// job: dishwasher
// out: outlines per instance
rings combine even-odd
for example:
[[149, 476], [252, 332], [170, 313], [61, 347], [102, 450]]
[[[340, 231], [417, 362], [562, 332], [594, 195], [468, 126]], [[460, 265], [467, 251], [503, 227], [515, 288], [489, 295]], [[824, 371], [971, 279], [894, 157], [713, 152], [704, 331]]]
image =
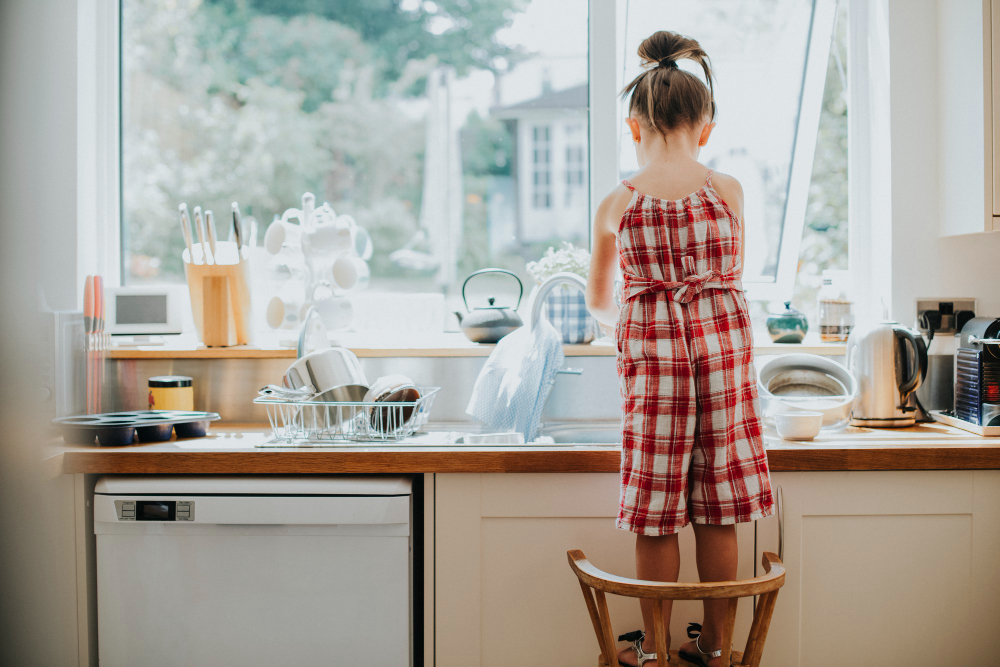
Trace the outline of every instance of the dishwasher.
[[97, 481], [93, 506], [97, 556], [98, 648], [101, 667], [237, 666], [244, 667], [359, 665], [399, 667], [412, 664], [412, 488], [410, 479], [398, 477], [316, 477], [106, 476]]

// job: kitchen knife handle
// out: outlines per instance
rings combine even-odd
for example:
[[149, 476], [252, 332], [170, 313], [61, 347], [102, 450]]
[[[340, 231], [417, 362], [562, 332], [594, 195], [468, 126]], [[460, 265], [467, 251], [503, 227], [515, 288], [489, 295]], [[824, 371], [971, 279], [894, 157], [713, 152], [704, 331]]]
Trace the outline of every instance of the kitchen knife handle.
[[182, 203], [179, 207], [182, 234], [188, 254], [189, 259], [189, 263], [193, 263], [194, 259], [193, 254], [193, 242], [191, 228], [191, 223], [186, 203]]
[[103, 285], [103, 278], [99, 275], [93, 276], [94, 308], [94, 330], [98, 332], [103, 332], [104, 328], [104, 322], [106, 306]]
[[232, 229], [237, 249], [238, 257], [241, 252], [244, 242], [242, 228], [242, 220], [238, 202], [233, 201], [232, 204]]
[[83, 312], [85, 328], [85, 333], [90, 333], [94, 331], [94, 276], [88, 275], [85, 280], [85, 286], [83, 306]]
[[204, 264], [207, 263], [207, 257], [206, 234], [204, 222], [200, 205], [196, 206], [193, 211], [194, 220], [198, 243], [201, 248], [201, 259], [200, 264]]
[[213, 213], [210, 209], [205, 212], [205, 222], [209, 247], [211, 255], [211, 264], [218, 264], [216, 238], [216, 231]]

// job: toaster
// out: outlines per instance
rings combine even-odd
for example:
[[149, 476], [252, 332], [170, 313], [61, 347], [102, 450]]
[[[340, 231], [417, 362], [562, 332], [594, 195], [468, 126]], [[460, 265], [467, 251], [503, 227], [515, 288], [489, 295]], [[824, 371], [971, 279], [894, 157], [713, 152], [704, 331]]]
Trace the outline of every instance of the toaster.
[[959, 345], [955, 358], [954, 413], [955, 417], [979, 426], [1000, 426], [1000, 318], [978, 317], [967, 322], [961, 331]]

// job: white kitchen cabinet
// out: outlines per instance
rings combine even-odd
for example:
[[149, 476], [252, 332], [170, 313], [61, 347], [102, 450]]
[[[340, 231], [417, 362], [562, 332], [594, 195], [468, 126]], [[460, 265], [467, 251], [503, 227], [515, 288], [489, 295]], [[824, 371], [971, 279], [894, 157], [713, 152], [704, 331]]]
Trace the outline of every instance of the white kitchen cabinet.
[[[515, 474], [436, 474], [434, 485], [434, 648], [437, 667], [536, 665], [595, 665], [599, 650], [578, 583], [567, 564], [566, 550], [579, 548], [601, 569], [634, 577], [634, 537], [614, 527], [619, 491], [619, 474]], [[609, 600], [615, 634], [642, 627], [637, 602], [611, 596]], [[675, 603], [671, 626], [673, 648], [686, 640], [686, 623], [701, 620], [700, 602]], [[740, 525], [740, 577], [752, 577], [754, 545], [753, 524]], [[693, 535], [689, 527], [681, 533], [682, 580], [697, 581]], [[738, 649], [745, 639], [752, 612], [750, 599], [741, 601], [736, 631]]]
[[1000, 0], [937, 0], [937, 48], [936, 71], [927, 72], [929, 84], [936, 80], [938, 143], [938, 174], [941, 191], [939, 213], [941, 234], [947, 236], [1000, 230]]
[[1000, 0], [983, 0], [983, 40], [985, 124], [986, 202], [985, 231], [1000, 231]]
[[[764, 653], [764, 664], [775, 667], [798, 665], [812, 667], [857, 664], [902, 665], [996, 664], [1000, 653], [1000, 524], [1000, 471], [906, 471], [898, 472], [840, 472], [774, 473], [772, 482], [781, 489], [786, 583], [780, 591]], [[774, 549], [780, 537], [778, 516], [757, 523], [757, 551]]]

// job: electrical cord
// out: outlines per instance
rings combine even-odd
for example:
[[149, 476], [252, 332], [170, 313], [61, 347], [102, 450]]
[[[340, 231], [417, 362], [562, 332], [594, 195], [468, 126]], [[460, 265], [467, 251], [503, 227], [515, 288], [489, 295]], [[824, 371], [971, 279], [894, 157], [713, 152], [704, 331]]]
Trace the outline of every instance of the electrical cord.
[[940, 311], [926, 311], [921, 316], [918, 324], [920, 328], [927, 330], [927, 346], [929, 347], [934, 338], [936, 331], [942, 326], [942, 315]]

